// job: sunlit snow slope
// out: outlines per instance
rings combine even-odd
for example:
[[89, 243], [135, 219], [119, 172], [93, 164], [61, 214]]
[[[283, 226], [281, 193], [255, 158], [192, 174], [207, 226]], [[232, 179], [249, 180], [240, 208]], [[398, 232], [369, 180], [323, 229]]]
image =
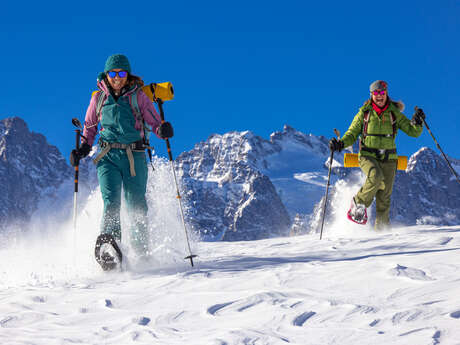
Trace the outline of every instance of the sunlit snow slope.
[[103, 273], [93, 260], [89, 248], [84, 248], [81, 237], [76, 263], [72, 263], [72, 249], [69, 231], [60, 236], [49, 234], [48, 238], [34, 239], [2, 249], [0, 253], [0, 344], [308, 344], [366, 344], [458, 344], [460, 337], [460, 281], [459, 276], [460, 226], [448, 227], [421, 226], [395, 229], [391, 232], [377, 233], [364, 227], [342, 225], [326, 226], [323, 240], [319, 240], [317, 234], [246, 242], [204, 242], [195, 244], [194, 249], [199, 256], [194, 269], [182, 258], [179, 231], [175, 241], [166, 241], [167, 232], [158, 235], [155, 258], [142, 266], [132, 267], [123, 272]]

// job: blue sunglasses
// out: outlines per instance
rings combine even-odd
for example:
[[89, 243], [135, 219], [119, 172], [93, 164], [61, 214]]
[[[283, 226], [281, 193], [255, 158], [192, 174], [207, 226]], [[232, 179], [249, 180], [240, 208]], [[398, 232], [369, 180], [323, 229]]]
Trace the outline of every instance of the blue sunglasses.
[[108, 76], [113, 79], [118, 74], [119, 77], [121, 78], [125, 78], [127, 76], [128, 72], [123, 70], [121, 71], [117, 71], [119, 72], [113, 71], [111, 71], [107, 72]]

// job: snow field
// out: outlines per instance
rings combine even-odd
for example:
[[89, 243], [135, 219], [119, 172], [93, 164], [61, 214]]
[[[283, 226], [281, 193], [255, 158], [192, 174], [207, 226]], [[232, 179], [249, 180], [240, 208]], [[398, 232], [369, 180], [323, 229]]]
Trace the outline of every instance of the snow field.
[[316, 235], [232, 243], [218, 242], [197, 244], [200, 261], [195, 269], [184, 267], [165, 268], [160, 266], [140, 270], [109, 274], [95, 271], [52, 284], [32, 280], [1, 290], [0, 344], [9, 344], [286, 344], [459, 344], [460, 302], [457, 253], [460, 249], [460, 227], [437, 228], [416, 226], [384, 233], [364, 232], [360, 238], [324, 238], [321, 242]]
[[323, 240], [316, 234], [247, 242], [198, 242], [192, 238], [192, 251], [199, 256], [193, 269], [183, 257], [188, 254], [169, 163], [162, 161], [150, 175], [148, 193], [152, 259], [140, 264], [130, 251], [127, 232], [123, 232], [123, 243], [128, 263], [126, 271], [103, 273], [93, 258], [94, 242], [99, 232], [102, 203], [98, 190], [90, 196], [78, 219], [77, 244], [74, 248], [72, 223], [55, 224], [44, 231], [3, 239], [0, 253], [0, 344], [16, 345], [119, 344], [295, 344], [309, 345], [430, 344], [460, 344], [460, 280], [459, 276], [460, 226], [448, 227], [414, 226], [376, 233], [370, 226], [360, 226], [347, 221], [345, 215], [355, 189], [339, 183], [331, 191], [330, 219], [324, 226]]

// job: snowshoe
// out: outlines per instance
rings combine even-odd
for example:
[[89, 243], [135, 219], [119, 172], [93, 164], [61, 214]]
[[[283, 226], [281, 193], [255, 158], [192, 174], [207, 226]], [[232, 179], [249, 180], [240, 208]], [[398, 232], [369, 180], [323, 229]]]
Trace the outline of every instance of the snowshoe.
[[115, 239], [112, 235], [108, 234], [100, 234], [97, 239], [95, 249], [95, 256], [96, 260], [100, 265], [104, 271], [109, 271], [121, 266], [122, 260], [122, 253]]
[[358, 224], [362, 225], [366, 224], [368, 219], [366, 206], [362, 204], [357, 204], [353, 197], [352, 201], [351, 206], [347, 214], [348, 219]]

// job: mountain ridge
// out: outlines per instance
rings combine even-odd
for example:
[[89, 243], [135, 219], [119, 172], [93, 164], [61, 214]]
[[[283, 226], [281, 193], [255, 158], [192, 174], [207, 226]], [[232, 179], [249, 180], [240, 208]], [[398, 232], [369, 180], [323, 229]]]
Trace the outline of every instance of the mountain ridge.
[[[288, 235], [299, 220], [303, 221], [316, 215], [324, 195], [330, 154], [327, 138], [301, 132], [286, 124], [281, 131], [274, 131], [267, 140], [250, 131], [232, 132], [210, 135], [207, 140], [197, 143], [192, 150], [182, 153], [176, 158], [175, 166], [187, 208], [187, 221], [204, 240], [225, 240], [230, 241], [249, 240]], [[61, 199], [52, 203], [54, 212], [65, 206], [67, 210], [61, 212], [68, 215], [72, 199], [72, 170], [57, 148], [47, 142], [45, 136], [29, 131], [27, 125], [22, 119], [16, 117], [0, 121], [0, 178], [4, 191], [0, 196], [0, 228], [12, 223], [24, 227], [38, 209], [46, 210], [55, 198]], [[410, 157], [407, 171], [398, 171], [392, 199], [391, 219], [396, 223], [408, 225], [421, 224], [454, 225], [460, 223], [460, 189], [442, 157], [430, 148], [422, 148]], [[357, 186], [361, 177], [358, 168], [348, 169], [342, 167], [343, 152], [334, 154], [331, 182], [335, 193], [340, 193], [340, 185]], [[86, 198], [97, 186], [94, 166], [88, 158], [81, 163], [81, 183], [86, 192], [81, 195], [80, 203], [84, 203]], [[452, 157], [452, 165], [460, 171], [460, 161]], [[304, 232], [317, 230], [309, 222]]]

